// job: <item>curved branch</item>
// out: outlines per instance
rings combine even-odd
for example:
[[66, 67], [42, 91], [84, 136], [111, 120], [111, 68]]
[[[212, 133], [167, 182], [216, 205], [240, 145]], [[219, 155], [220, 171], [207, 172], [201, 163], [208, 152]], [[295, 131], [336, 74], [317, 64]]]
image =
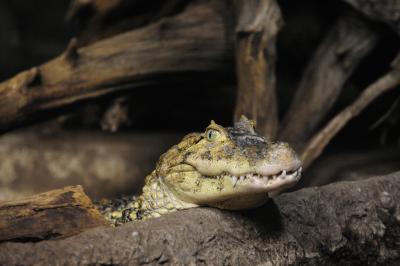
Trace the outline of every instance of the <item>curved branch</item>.
[[400, 53], [393, 63], [393, 69], [365, 89], [361, 95], [353, 103], [338, 114], [319, 132], [308, 142], [301, 156], [303, 163], [303, 167], [306, 168], [319, 156], [327, 145], [336, 134], [346, 125], [348, 121], [355, 117], [374, 100], [383, 93], [395, 88], [399, 88], [400, 82]]
[[11, 79], [0, 84], [0, 132], [33, 119], [38, 112], [63, 107], [78, 102], [124, 89], [132, 89], [141, 85], [154, 82], [159, 78], [168, 74], [187, 73], [199, 73], [220, 71], [224, 72], [231, 64], [232, 59], [233, 41], [227, 33], [229, 29], [224, 13], [207, 1], [195, 1], [181, 13], [175, 16], [165, 18], [154, 24], [100, 41], [92, 45], [77, 50], [76, 42], [72, 41], [66, 53], [45, 64], [22, 73]]
[[339, 96], [344, 84], [359, 64], [362, 59], [369, 53], [378, 41], [378, 34], [372, 30], [366, 23], [355, 16], [346, 15], [340, 18], [333, 27], [322, 42], [306, 68], [305, 72], [289, 109], [286, 114], [281, 127], [279, 137], [288, 142], [300, 153], [303, 149], [306, 142], [320, 125], [333, 106]]

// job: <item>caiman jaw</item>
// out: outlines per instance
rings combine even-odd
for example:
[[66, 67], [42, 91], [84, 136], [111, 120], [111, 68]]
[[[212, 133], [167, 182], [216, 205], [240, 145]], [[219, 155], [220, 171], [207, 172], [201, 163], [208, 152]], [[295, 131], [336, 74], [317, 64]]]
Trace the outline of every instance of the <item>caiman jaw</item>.
[[[284, 170], [272, 175], [264, 175], [256, 173], [248, 173], [240, 176], [230, 175], [227, 173], [222, 174], [220, 177], [227, 176], [231, 178], [232, 185], [234, 189], [239, 185], [246, 186], [250, 188], [258, 189], [262, 189], [266, 191], [271, 191], [277, 188], [280, 188], [285, 185], [289, 186], [296, 183], [300, 179], [302, 168], [300, 167], [296, 169], [288, 171]], [[216, 177], [219, 178], [219, 176]]]
[[276, 190], [280, 191], [284, 189], [292, 186], [296, 184], [301, 177], [302, 167], [297, 165], [296, 168], [292, 168], [292, 170], [282, 170], [273, 174], [248, 173], [239, 175], [232, 174], [227, 172], [224, 172], [219, 175], [215, 176], [203, 176], [203, 178], [220, 179], [229, 179], [231, 183], [232, 189], [234, 191], [239, 191], [241, 190], [248, 193], [261, 192], [273, 192]]

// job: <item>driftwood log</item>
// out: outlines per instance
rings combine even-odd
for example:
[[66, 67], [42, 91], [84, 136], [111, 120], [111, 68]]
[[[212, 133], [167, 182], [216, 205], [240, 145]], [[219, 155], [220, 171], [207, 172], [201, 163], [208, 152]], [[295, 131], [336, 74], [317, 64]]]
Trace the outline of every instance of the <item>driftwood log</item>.
[[345, 265], [356, 264], [363, 265], [370, 264], [395, 265], [400, 263], [400, 172], [381, 177], [376, 177], [363, 181], [337, 183], [318, 188], [309, 188], [281, 195], [261, 208], [244, 212], [231, 212], [208, 208], [197, 208], [173, 213], [143, 222], [132, 222], [116, 228], [97, 228], [66, 239], [33, 243], [4, 243], [0, 245], [0, 265], [37, 265], [41, 264], [94, 265], [116, 264], [127, 265], [158, 264], [210, 264], [223, 265], [256, 264], [277, 265], [300, 264], [316, 265], [337, 264]]
[[75, 187], [66, 187], [63, 189], [54, 190], [19, 200], [13, 201], [0, 202], [0, 242], [5, 241], [37, 241], [70, 236], [91, 228], [101, 226], [107, 226], [109, 225], [103, 216], [99, 213], [90, 200], [83, 191], [80, 185]]
[[95, 43], [89, 46], [78, 49], [76, 40], [72, 40], [64, 54], [44, 64], [21, 73], [11, 79], [0, 84], [0, 132], [5, 131], [13, 127], [38, 118], [40, 113], [59, 108], [84, 100], [101, 96], [112, 92], [133, 88], [154, 82], [167, 74], [217, 72], [223, 72], [231, 68], [233, 60], [233, 34], [229, 33], [230, 27], [230, 20], [223, 11], [222, 5], [207, 3], [210, 1], [195, 1], [182, 12], [175, 16], [163, 18], [158, 22], [142, 28], [124, 33]]

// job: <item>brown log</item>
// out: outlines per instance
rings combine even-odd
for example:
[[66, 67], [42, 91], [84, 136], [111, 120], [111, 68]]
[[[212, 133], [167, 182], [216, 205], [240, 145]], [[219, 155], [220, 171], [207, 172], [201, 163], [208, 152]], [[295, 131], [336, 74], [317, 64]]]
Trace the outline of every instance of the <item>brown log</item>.
[[162, 19], [158, 22], [143, 28], [131, 31], [74, 51], [77, 47], [72, 44], [66, 53], [49, 62], [21, 73], [15, 77], [0, 84], [0, 132], [33, 119], [37, 113], [66, 106], [81, 101], [124, 89], [132, 89], [141, 85], [153, 82], [159, 77], [168, 74], [186, 73], [190, 72], [195, 73], [226, 71], [226, 67], [232, 66], [232, 47], [233, 43], [228, 32], [228, 19], [224, 15], [224, 10], [206, 2], [193, 1], [183, 12], [175, 16]]
[[101, 214], [95, 208], [91, 201], [85, 194], [81, 186], [73, 186], [60, 189], [54, 190], [19, 200], [0, 202], [0, 241], [34, 241], [59, 238], [70, 236], [81, 232], [90, 228], [101, 226], [108, 226], [109, 224]]
[[369, 53], [378, 41], [378, 34], [371, 29], [370, 26], [353, 14], [348, 14], [338, 19], [338, 20], [319, 46], [317, 50], [308, 65], [290, 106], [281, 125], [279, 137], [283, 140], [287, 141], [299, 152], [301, 152], [306, 142], [320, 125], [332, 108], [342, 90], [345, 83], [364, 57]]
[[278, 127], [278, 111], [276, 91], [275, 63], [276, 59], [276, 38], [282, 24], [282, 17], [279, 6], [275, 0], [249, 1], [238, 0], [236, 3], [237, 15], [236, 30], [236, 69], [238, 84], [237, 101], [234, 113], [236, 121], [241, 115], [245, 115], [257, 122], [257, 127], [261, 134], [269, 138], [275, 138]]
[[375, 177], [364, 181], [335, 183], [324, 187], [303, 189], [296, 192], [283, 194], [261, 208], [244, 212], [232, 212], [209, 208], [196, 208], [164, 215], [159, 218], [138, 222], [132, 222], [116, 228], [97, 228], [69, 238], [55, 241], [43, 241], [36, 243], [0, 243], [0, 265], [140, 265], [144, 264], [193, 265], [358, 265], [399, 265], [400, 261], [400, 171], [384, 177]]

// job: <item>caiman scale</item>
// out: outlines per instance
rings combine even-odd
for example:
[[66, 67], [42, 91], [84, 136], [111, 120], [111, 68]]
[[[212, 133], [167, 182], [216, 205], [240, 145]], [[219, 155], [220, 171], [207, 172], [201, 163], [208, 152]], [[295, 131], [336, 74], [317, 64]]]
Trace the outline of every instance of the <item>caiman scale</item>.
[[174, 146], [161, 156], [154, 171], [146, 177], [142, 193], [139, 197], [133, 197], [111, 202], [104, 203], [99, 207], [103, 213], [115, 226], [128, 221], [145, 219], [158, 216], [173, 211], [201, 206], [211, 206], [223, 209], [237, 210], [257, 207], [265, 203], [268, 198], [297, 183], [301, 174], [301, 163], [297, 156], [287, 143], [268, 141], [255, 132], [254, 122], [243, 117], [231, 127], [224, 128], [213, 121], [206, 129], [204, 133], [191, 133], [184, 137], [179, 144]]

